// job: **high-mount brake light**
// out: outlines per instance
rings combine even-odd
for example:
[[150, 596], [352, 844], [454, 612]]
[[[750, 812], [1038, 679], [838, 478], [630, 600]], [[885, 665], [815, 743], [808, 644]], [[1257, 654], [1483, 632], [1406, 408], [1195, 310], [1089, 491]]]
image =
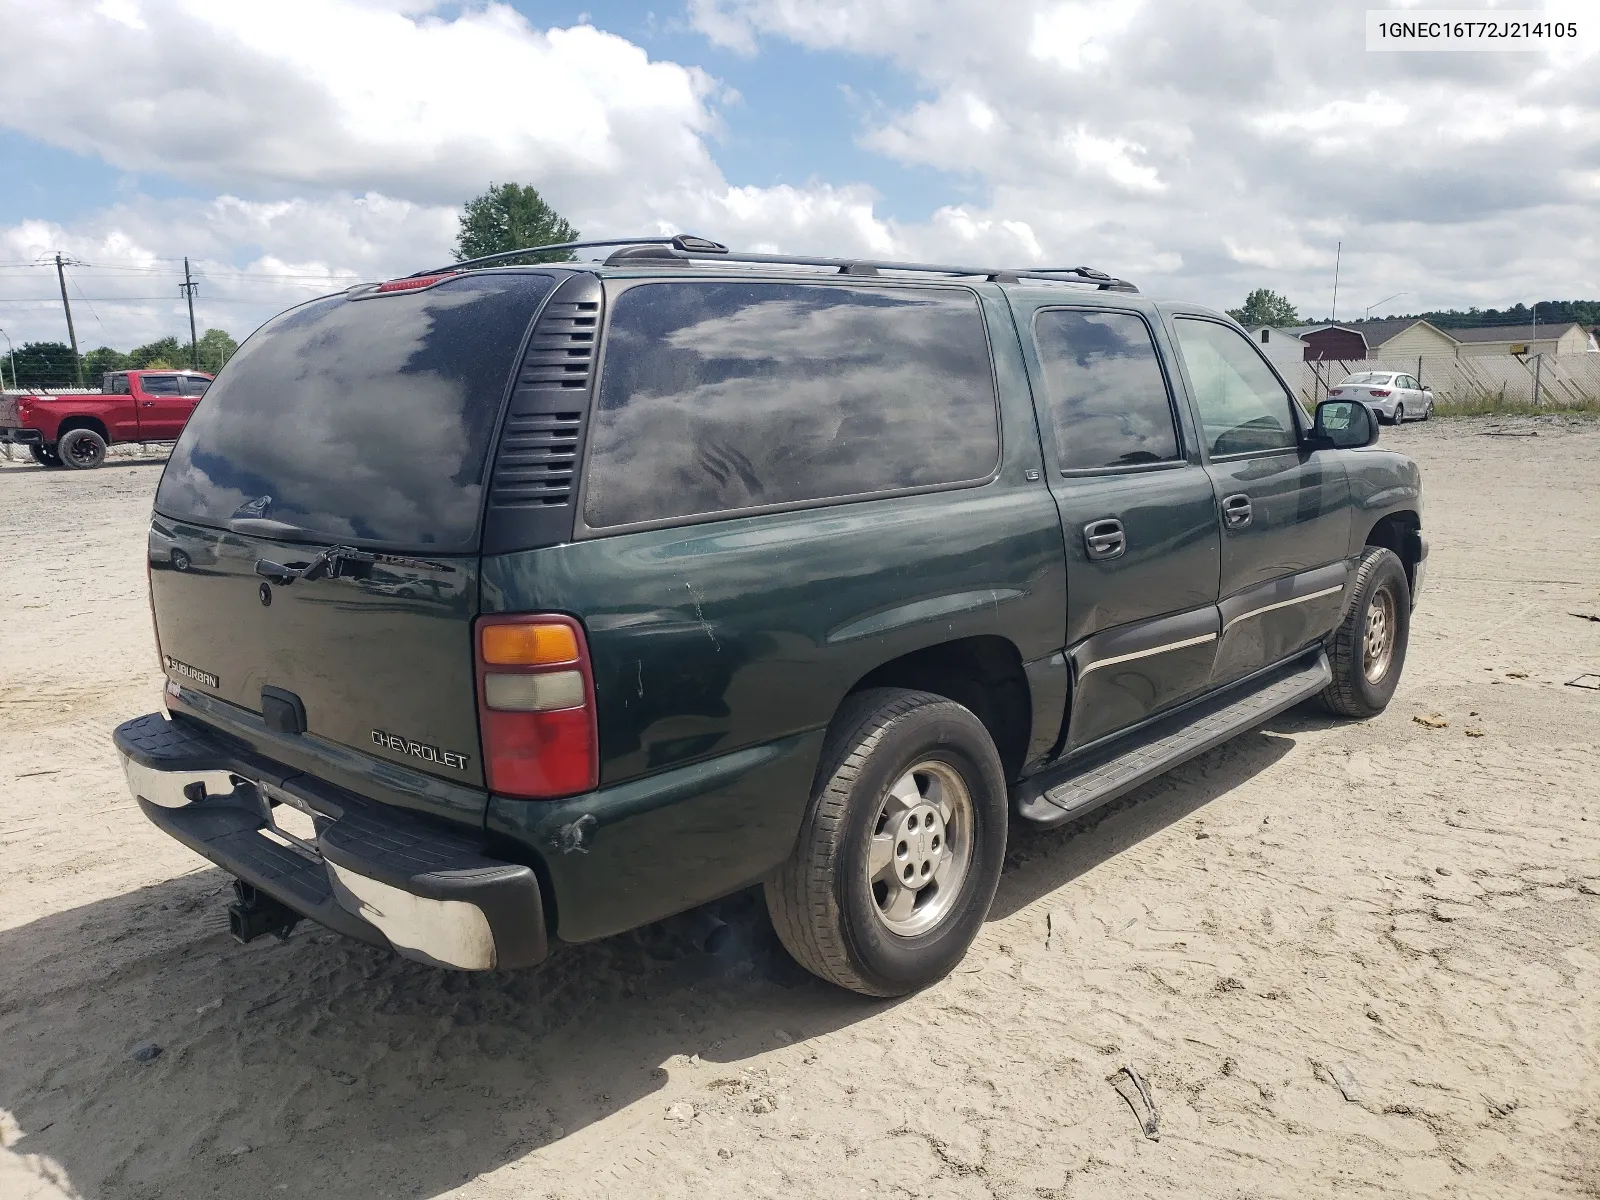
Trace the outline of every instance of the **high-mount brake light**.
[[482, 616], [477, 623], [475, 643], [479, 712], [486, 780], [493, 793], [517, 798], [548, 799], [580, 793], [598, 787], [598, 736], [592, 671], [582, 628], [575, 619], [560, 615]]
[[379, 285], [376, 289], [376, 293], [388, 293], [406, 291], [429, 287], [457, 273], [455, 272], [443, 272], [438, 274], [423, 276], [390, 280]]

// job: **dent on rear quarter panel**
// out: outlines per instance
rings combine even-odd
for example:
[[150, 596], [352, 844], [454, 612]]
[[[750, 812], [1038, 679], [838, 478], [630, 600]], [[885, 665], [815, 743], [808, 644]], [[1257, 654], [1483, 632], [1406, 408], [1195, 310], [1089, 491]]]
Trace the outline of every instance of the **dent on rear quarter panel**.
[[595, 673], [603, 786], [827, 725], [843, 696], [857, 680], [888, 659], [940, 642], [988, 634], [1010, 638], [1026, 662], [1058, 649], [1065, 597], [1059, 524], [1048, 492], [992, 486], [604, 538], [484, 560], [484, 610], [575, 613], [585, 624]]

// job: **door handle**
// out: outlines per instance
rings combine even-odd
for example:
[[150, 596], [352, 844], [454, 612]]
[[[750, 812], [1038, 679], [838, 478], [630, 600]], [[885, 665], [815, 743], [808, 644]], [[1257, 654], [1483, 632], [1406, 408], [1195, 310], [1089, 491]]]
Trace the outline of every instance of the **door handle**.
[[1243, 528], [1248, 526], [1252, 519], [1252, 505], [1249, 497], [1244, 494], [1236, 494], [1225, 498], [1222, 502], [1222, 508], [1225, 525], [1230, 528]]
[[142, 402], [142, 407], [154, 407], [156, 402], [147, 400]]
[[1107, 560], [1119, 557], [1126, 551], [1126, 535], [1121, 521], [1108, 518], [1088, 523], [1083, 529], [1083, 536], [1090, 560]]

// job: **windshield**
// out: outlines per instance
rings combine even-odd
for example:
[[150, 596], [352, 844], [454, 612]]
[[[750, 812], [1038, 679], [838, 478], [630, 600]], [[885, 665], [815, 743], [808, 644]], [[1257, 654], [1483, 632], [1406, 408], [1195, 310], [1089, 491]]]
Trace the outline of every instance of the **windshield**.
[[249, 338], [206, 391], [175, 448], [157, 492], [156, 507], [164, 515], [222, 528], [235, 517], [264, 518], [299, 527], [315, 538], [405, 548], [464, 551], [475, 546], [488, 450], [518, 350], [533, 314], [556, 281], [549, 275], [487, 273], [462, 277], [426, 290], [354, 299], [342, 295], [312, 302], [278, 316]]

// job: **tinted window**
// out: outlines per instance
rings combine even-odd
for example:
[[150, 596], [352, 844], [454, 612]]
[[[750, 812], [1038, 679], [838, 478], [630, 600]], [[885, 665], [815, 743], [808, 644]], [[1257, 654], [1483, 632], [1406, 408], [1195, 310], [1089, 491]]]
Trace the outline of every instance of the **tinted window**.
[[554, 280], [542, 275], [469, 275], [427, 290], [357, 299], [333, 297], [303, 305], [270, 321], [241, 347], [208, 390], [179, 439], [158, 490], [156, 508], [168, 515], [224, 527], [233, 516], [261, 516], [307, 529], [322, 538], [370, 542], [391, 548], [470, 549], [478, 524], [488, 447], [523, 333]]
[[637, 285], [617, 298], [608, 326], [601, 386], [585, 483], [585, 518], [592, 528], [985, 478], [999, 461], [999, 433], [988, 347], [975, 295], [959, 290], [742, 282]]
[[1149, 330], [1143, 320], [1132, 314], [1046, 309], [1035, 316], [1035, 338], [1045, 378], [1050, 412], [1061, 468], [1080, 469], [1135, 465], [1177, 459], [1178, 443], [1166, 384]]
[[176, 396], [180, 394], [178, 377], [170, 375], [146, 375], [141, 378], [140, 386], [147, 395], [168, 396]]
[[204, 395], [209, 385], [209, 381], [201, 377], [195, 376], [184, 376], [181, 381], [182, 387], [182, 394], [187, 397], [199, 397]]
[[1298, 440], [1290, 409], [1290, 396], [1245, 336], [1230, 327], [1207, 321], [1180, 319], [1174, 321], [1180, 350], [1194, 390], [1205, 438], [1213, 455], [1276, 450], [1294, 446]]
[[109, 391], [114, 394], [129, 394], [130, 390], [129, 385], [129, 377], [125, 374], [115, 374], [110, 377], [110, 384]]

